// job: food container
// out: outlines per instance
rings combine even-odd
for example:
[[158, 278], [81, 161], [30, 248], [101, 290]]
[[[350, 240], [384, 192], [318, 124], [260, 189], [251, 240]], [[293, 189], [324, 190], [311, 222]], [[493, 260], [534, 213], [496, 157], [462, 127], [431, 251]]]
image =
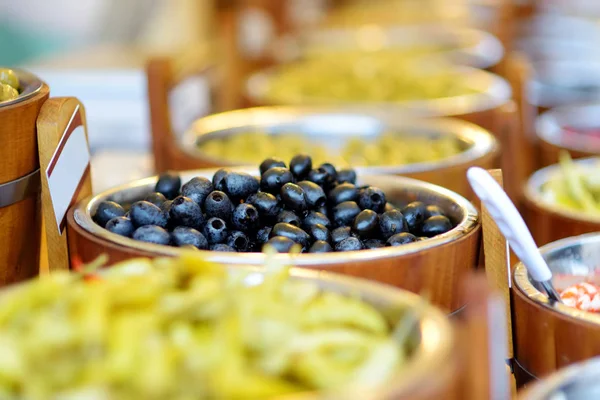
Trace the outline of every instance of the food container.
[[[468, 93], [450, 97], [393, 102], [343, 102], [327, 99], [310, 97], [280, 96], [273, 97], [268, 94], [275, 76], [281, 72], [285, 65], [266, 69], [251, 76], [247, 82], [246, 88], [249, 99], [253, 104], [262, 105], [338, 105], [342, 104], [348, 107], [360, 108], [362, 110], [388, 110], [394, 112], [405, 111], [414, 115], [423, 117], [456, 116], [474, 123], [495, 132], [497, 127], [497, 122], [493, 112], [510, 101], [512, 93], [510, 86], [504, 79], [497, 75], [470, 67], [448, 66], [443, 68], [444, 73], [453, 74], [458, 78], [463, 79], [467, 88], [474, 91]], [[418, 79], [426, 82], [430, 72], [434, 72], [436, 68], [429, 69], [424, 64]]]
[[592, 134], [586, 134], [585, 130], [590, 133], [594, 130], [600, 131], [600, 104], [589, 104], [585, 105], [579, 105], [559, 107], [550, 110], [541, 115], [536, 122], [536, 132], [540, 142], [541, 160], [543, 167], [558, 162], [560, 150], [567, 150], [573, 158], [582, 158], [600, 154], [600, 137], [597, 132]]
[[465, 151], [439, 160], [398, 165], [357, 167], [359, 175], [384, 174], [402, 175], [440, 185], [471, 198], [472, 192], [466, 180], [466, 169], [475, 165], [488, 169], [494, 167], [498, 153], [498, 145], [496, 139], [484, 129], [463, 121], [448, 119], [421, 119], [390, 112], [356, 112], [347, 108], [266, 107], [222, 113], [198, 119], [178, 143], [173, 143], [169, 168], [173, 170], [185, 170], [212, 167], [227, 167], [246, 164], [257, 165], [263, 160], [255, 160], [250, 163], [232, 157], [228, 159], [214, 156], [200, 149], [199, 145], [213, 139], [230, 138], [249, 132], [263, 132], [270, 135], [299, 134], [312, 144], [319, 145], [337, 155], [347, 144], [350, 139], [358, 138], [368, 141], [376, 141], [383, 133], [396, 132], [403, 137], [419, 139], [423, 137], [442, 138], [455, 138]]
[[596, 357], [595, 358], [564, 368], [537, 383], [526, 390], [519, 396], [519, 400], [542, 400], [565, 399], [595, 399], [600, 397], [600, 362], [600, 358]]
[[2, 143], [0, 154], [2, 165], [0, 172], [0, 211], [2, 218], [0, 233], [0, 241], [3, 245], [0, 255], [0, 286], [29, 278], [38, 274], [40, 250], [41, 225], [40, 180], [36, 122], [42, 105], [49, 98], [49, 87], [37, 77], [23, 70], [14, 70], [20, 81], [20, 94], [18, 98], [0, 103], [0, 139]]
[[[389, 201], [398, 206], [419, 200], [440, 206], [457, 227], [446, 233], [430, 239], [401, 246], [341, 253], [303, 254], [291, 257], [287, 255], [278, 256], [299, 267], [337, 272], [378, 281], [419, 293], [427, 290], [433, 303], [448, 311], [455, 312], [465, 306], [464, 295], [459, 286], [465, 277], [478, 264], [480, 237], [479, 215], [473, 205], [464, 198], [446, 189], [410, 178], [384, 175], [359, 175], [357, 185], [369, 184], [381, 188], [386, 194]], [[137, 256], [174, 256], [180, 253], [180, 249], [140, 242], [114, 234], [100, 227], [91, 219], [98, 205], [102, 200], [111, 199], [120, 203], [127, 203], [142, 199], [154, 189], [158, 177], [151, 177], [109, 190], [76, 205], [68, 213], [68, 232], [70, 255], [72, 260], [76, 257], [87, 263], [103, 253], [107, 253], [113, 262]], [[261, 253], [229, 253], [201, 251], [208, 260], [230, 265], [241, 264], [263, 265], [266, 256]], [[180, 173], [181, 179], [185, 182], [195, 176], [213, 177], [215, 170], [198, 170]], [[258, 173], [253, 169], [244, 169], [250, 173]]]
[[305, 33], [294, 38], [283, 38], [274, 46], [273, 57], [280, 62], [288, 62], [297, 58], [325, 56], [330, 57], [349, 52], [376, 52], [381, 51], [395, 53], [399, 59], [416, 56], [427, 57], [441, 57], [456, 63], [468, 65], [484, 69], [494, 66], [502, 59], [504, 51], [501, 43], [492, 34], [476, 29], [434, 25], [414, 25], [395, 27], [384, 27], [371, 25], [353, 29], [324, 29]]
[[[522, 384], [534, 378], [540, 378], [562, 367], [600, 354], [600, 315], [575, 309], [562, 304], [551, 304], [546, 294], [533, 282], [522, 264], [517, 264], [514, 270], [514, 282], [512, 291], [513, 305], [513, 324], [515, 364], [518, 383]], [[597, 276], [600, 257], [600, 234], [593, 233], [585, 235], [572, 237], [557, 241], [542, 247], [541, 252], [553, 274], [554, 285], [559, 291], [590, 276]]]
[[[529, 179], [524, 190], [524, 200], [528, 225], [538, 245], [543, 245], [562, 238], [579, 235], [586, 233], [600, 231], [600, 217], [569, 209], [547, 201], [542, 194], [541, 188], [550, 181], [561, 175], [561, 165], [555, 164], [536, 171]], [[595, 159], [581, 159], [574, 162], [583, 166], [599, 161]]]
[[[341, 275], [296, 268], [291, 268], [289, 272], [289, 281], [314, 285], [324, 293], [335, 293], [345, 296], [349, 296], [373, 306], [386, 320], [392, 328], [406, 318], [410, 318], [407, 313], [414, 313], [415, 323], [406, 326], [406, 332], [401, 333], [402, 343], [406, 350], [407, 358], [395, 376], [386, 383], [368, 389], [358, 386], [347, 388], [343, 387], [336, 389], [334, 398], [357, 399], [456, 399], [459, 379], [462, 373], [461, 365], [458, 361], [460, 343], [458, 332], [454, 330], [448, 317], [438, 309], [426, 303], [417, 295], [385, 285]], [[254, 286], [262, 282], [265, 276], [265, 269], [260, 266], [229, 266], [228, 272], [231, 276], [240, 278], [240, 284]], [[297, 399], [330, 399], [332, 395], [313, 391], [297, 392], [288, 398]], [[142, 270], [139, 262], [130, 266], [123, 266], [118, 274], [139, 274]], [[343, 338], [339, 331], [332, 329], [327, 332]], [[29, 320], [35, 321], [32, 315]], [[58, 368], [66, 366], [62, 363]], [[280, 327], [274, 319], [275, 325]], [[165, 360], [160, 358], [154, 361]]]
[[593, 102], [600, 100], [600, 61], [592, 60], [585, 62], [578, 60], [570, 60], [566, 61], [545, 61], [534, 64], [535, 76], [529, 86], [529, 102], [541, 111], [545, 111], [551, 108], [569, 105]]

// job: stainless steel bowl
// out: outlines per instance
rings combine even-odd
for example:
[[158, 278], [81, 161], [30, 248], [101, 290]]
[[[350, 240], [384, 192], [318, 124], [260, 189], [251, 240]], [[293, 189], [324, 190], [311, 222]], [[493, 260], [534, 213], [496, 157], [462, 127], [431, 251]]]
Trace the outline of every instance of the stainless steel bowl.
[[[457, 240], [475, 229], [478, 225], [478, 214], [474, 206], [463, 197], [444, 188], [409, 178], [385, 175], [364, 175], [359, 177], [357, 184], [365, 184], [374, 185], [384, 190], [389, 201], [399, 206], [418, 200], [440, 206], [457, 226], [450, 231], [430, 239], [401, 246], [341, 253], [311, 254], [303, 254], [291, 257], [287, 255], [279, 255], [276, 257], [286, 260], [297, 266], [326, 266], [332, 264], [339, 264], [349, 260], [356, 263], [381, 260], [415, 253]], [[179, 248], [145, 243], [111, 233], [95, 223], [92, 218], [99, 203], [108, 199], [121, 203], [129, 203], [142, 199], [153, 190], [158, 177], [154, 176], [117, 187], [79, 203], [74, 210], [74, 221], [83, 229], [97, 237], [125, 247], [159, 255], [174, 256], [180, 253]], [[265, 263], [266, 257], [263, 253], [227, 253], [207, 251], [201, 251], [208, 260], [226, 264], [240, 264], [261, 265]], [[182, 183], [196, 176], [212, 177], [216, 169], [181, 172]], [[258, 170], [245, 168], [240, 170], [257, 175]]]
[[[592, 233], [559, 240], [539, 248], [553, 275], [553, 283], [558, 290], [562, 290], [571, 285], [579, 282], [587, 277], [597, 276], [600, 269], [600, 233]], [[530, 299], [551, 311], [600, 325], [600, 314], [583, 311], [561, 304], [552, 304], [541, 287], [530, 278], [523, 264], [519, 262], [514, 269], [514, 282], [517, 289]]]
[[[544, 185], [562, 175], [561, 168], [559, 164], [555, 164], [536, 171], [529, 179], [526, 184], [524, 191], [526, 198], [535, 204], [561, 216], [576, 220], [594, 223], [600, 223], [600, 216], [596, 216], [570, 209], [554, 203], [545, 198], [542, 192]], [[600, 159], [594, 157], [574, 160], [574, 163], [583, 167], [590, 166], [600, 163]]]
[[468, 65], [479, 68], [488, 68], [496, 64], [502, 59], [504, 52], [503, 46], [498, 39], [491, 34], [483, 31], [469, 28], [438, 25], [411, 25], [391, 27], [385, 27], [374, 25], [364, 26], [353, 29], [348, 28], [326, 29], [308, 32], [297, 37], [289, 37], [280, 39], [273, 48], [273, 58], [280, 62], [287, 62], [299, 58], [325, 55], [333, 56], [337, 53], [345, 51], [366, 51], [391, 50], [400, 52], [426, 46], [436, 46], [449, 48], [418, 55], [420, 57], [437, 57], [449, 60], [456, 63]]
[[[246, 92], [251, 101], [257, 104], [328, 105], [342, 104], [360, 110], [387, 110], [391, 112], [406, 111], [418, 116], [455, 116], [494, 109], [508, 102], [512, 95], [510, 85], [500, 76], [474, 68], [461, 66], [448, 66], [445, 71], [454, 71], [476, 92], [458, 96], [423, 100], [392, 102], [346, 102], [329, 99], [307, 97], [302, 99], [292, 98], [281, 98], [273, 99], [268, 96], [269, 85], [274, 76], [283, 68], [279, 66], [270, 68], [252, 75], [248, 80], [246, 86]], [[423, 69], [423, 79], [427, 78], [427, 68]]]
[[526, 390], [519, 399], [522, 400], [575, 400], [596, 399], [600, 398], [600, 357], [597, 357], [562, 369], [539, 382]]
[[307, 137], [310, 141], [324, 146], [334, 152], [340, 150], [349, 138], [358, 138], [371, 141], [386, 132], [398, 132], [399, 137], [454, 137], [465, 151], [442, 160], [401, 165], [357, 167], [358, 174], [404, 174], [436, 170], [472, 162], [485, 156], [496, 153], [499, 147], [495, 137], [482, 128], [464, 121], [449, 119], [419, 119], [396, 112], [354, 112], [350, 109], [344, 108], [272, 107], [258, 107], [217, 114], [198, 119], [184, 135], [180, 144], [181, 150], [192, 157], [200, 159], [211, 165], [226, 165], [231, 166], [245, 164], [234, 159], [219, 159], [201, 150], [198, 145], [214, 138], [224, 137], [257, 130], [273, 135], [288, 134], [299, 134]]
[[547, 61], [534, 63], [535, 78], [528, 84], [528, 101], [537, 107], [547, 108], [600, 101], [600, 61], [594, 60], [583, 62], [579, 60], [571, 60], [569, 61]]
[[40, 91], [44, 83], [36, 76], [31, 73], [24, 70], [20, 69], [11, 68], [16, 74], [19, 79], [20, 85], [19, 92], [19, 96], [15, 99], [7, 101], [0, 101], [0, 107], [3, 107], [15, 104], [19, 102], [23, 101], [32, 97]]
[[584, 134], [573, 137], [573, 135], [565, 135], [564, 128], [569, 127], [579, 129], [591, 129], [598, 128], [600, 131], [600, 104], [581, 105], [567, 106], [554, 108], [542, 114], [536, 121], [536, 132], [538, 137], [544, 141], [559, 147], [574, 151], [578, 151], [586, 153], [600, 153], [600, 144], [598, 139], [592, 140]]

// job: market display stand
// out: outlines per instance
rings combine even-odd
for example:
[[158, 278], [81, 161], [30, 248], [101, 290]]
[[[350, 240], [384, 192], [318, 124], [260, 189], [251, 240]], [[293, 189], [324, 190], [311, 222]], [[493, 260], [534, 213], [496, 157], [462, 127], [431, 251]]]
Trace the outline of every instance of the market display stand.
[[57, 270], [67, 270], [70, 266], [66, 229], [66, 213], [71, 206], [92, 193], [90, 166], [90, 154], [86, 127], [85, 110], [82, 104], [76, 98], [54, 98], [45, 102], [40, 111], [37, 121], [38, 142], [41, 182], [42, 210], [44, 218], [44, 225], [45, 243], [47, 254], [47, 264], [46, 268], [50, 271]]
[[222, 79], [218, 79], [225, 87], [220, 87], [218, 94], [213, 88], [216, 78], [210, 54], [211, 50], [205, 47], [201, 48], [194, 47], [178, 57], [163, 57], [151, 58], [147, 64], [146, 69], [148, 82], [148, 97], [151, 123], [152, 145], [155, 171], [160, 172], [172, 169], [172, 165], [184, 165], [189, 164], [187, 158], [177, 147], [178, 138], [189, 128], [194, 120], [200, 117], [225, 108], [227, 90], [223, 90], [227, 85]]

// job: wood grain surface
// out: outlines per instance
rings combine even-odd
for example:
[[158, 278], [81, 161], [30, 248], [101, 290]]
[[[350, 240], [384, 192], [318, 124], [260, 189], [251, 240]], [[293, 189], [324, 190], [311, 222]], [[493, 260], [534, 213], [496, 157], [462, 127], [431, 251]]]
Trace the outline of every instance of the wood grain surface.
[[[0, 241], [3, 245], [0, 251], [0, 286], [24, 280], [36, 276], [39, 272], [41, 229], [41, 215], [39, 195], [34, 195], [21, 201], [0, 209]], [[36, 127], [36, 122], [40, 109], [49, 96], [49, 87], [43, 83], [41, 90], [34, 96], [28, 99], [9, 106], [0, 107], [0, 157], [2, 164], [0, 171], [0, 183], [7, 183], [27, 175], [37, 170], [39, 166]]]
[[[56, 150], [75, 111], [78, 107], [81, 117], [81, 121], [87, 137], [85, 110], [82, 104], [75, 98], [53, 98], [45, 102], [40, 112], [37, 123], [40, 164], [42, 172], [41, 176], [42, 188], [42, 207], [44, 219], [45, 235], [47, 250], [47, 259], [49, 271], [69, 269], [69, 258], [66, 234], [66, 228], [61, 230], [57, 226], [55, 214], [49, 189], [46, 171]], [[91, 195], [92, 191], [90, 168], [89, 164], [81, 180], [80, 188], [73, 199], [72, 204]]]

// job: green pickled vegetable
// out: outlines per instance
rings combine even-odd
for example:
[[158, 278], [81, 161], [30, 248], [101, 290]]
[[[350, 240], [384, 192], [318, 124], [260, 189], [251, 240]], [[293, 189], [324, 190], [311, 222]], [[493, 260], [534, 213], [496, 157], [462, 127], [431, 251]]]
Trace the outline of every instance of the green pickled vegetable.
[[383, 383], [395, 375], [406, 360], [408, 347], [394, 338], [393, 329], [376, 309], [359, 299], [321, 290], [314, 282], [290, 280], [287, 268], [268, 267], [263, 280], [250, 285], [245, 282], [249, 275], [240, 271], [231, 273], [190, 253], [175, 259], [134, 259], [114, 266], [92, 280], [75, 273], [57, 273], [31, 281], [3, 294], [0, 309], [0, 397], [5, 400], [28, 399], [128, 400], [135, 399], [162, 400], [263, 398], [301, 391], [327, 390], [350, 384], [366, 387]]
[[564, 151], [560, 155], [560, 174], [549, 181], [542, 188], [542, 193], [546, 201], [558, 205], [567, 209], [593, 215], [600, 215], [600, 182], [597, 177], [598, 166], [589, 166], [585, 167], [575, 164], [568, 153]]
[[352, 54], [340, 54], [333, 57], [314, 58], [287, 65], [273, 76], [266, 93], [266, 100], [271, 103], [307, 104], [322, 103], [331, 103], [400, 102], [446, 98], [474, 93], [473, 89], [469, 87], [464, 77], [458, 73], [441, 68], [425, 73], [421, 64], [417, 63], [413, 60], [400, 58], [389, 52], [381, 52], [369, 53], [365, 52], [360, 55]]
[[0, 68], [0, 83], [8, 85], [18, 90], [20, 86], [19, 81], [19, 80], [16, 74], [13, 70], [4, 68]]
[[15, 99], [19, 96], [19, 92], [14, 88], [12, 86], [2, 83], [0, 83], [0, 101], [7, 101]]
[[355, 137], [350, 137], [339, 151], [319, 143], [319, 138], [314, 138], [292, 133], [272, 135], [260, 132], [246, 132], [235, 135], [210, 139], [199, 144], [200, 150], [213, 157], [239, 163], [258, 164], [268, 157], [275, 157], [285, 160], [289, 160], [297, 154], [304, 153], [311, 155], [314, 165], [319, 165], [324, 162], [330, 162], [339, 167], [382, 166], [400, 165], [435, 161], [448, 158], [464, 151], [462, 144], [453, 137], [442, 136], [438, 137], [414, 136], [386, 133], [372, 140]]

